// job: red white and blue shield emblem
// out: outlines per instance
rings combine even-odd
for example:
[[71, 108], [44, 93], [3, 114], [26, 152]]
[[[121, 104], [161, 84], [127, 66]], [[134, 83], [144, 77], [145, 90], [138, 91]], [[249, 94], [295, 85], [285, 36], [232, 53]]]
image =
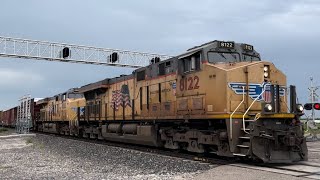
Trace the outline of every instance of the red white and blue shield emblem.
[[[249, 95], [253, 100], [256, 99], [257, 99], [257, 101], [271, 102], [272, 99], [271, 94], [270, 85], [266, 85], [266, 83], [259, 84], [251, 83], [249, 85]], [[238, 95], [242, 95], [245, 93], [246, 95], [246, 92], [243, 92], [243, 87], [247, 86], [246, 85], [246, 83], [229, 83], [228, 86]], [[285, 96], [285, 87], [281, 86], [280, 87], [279, 92], [280, 90], [280, 96]], [[263, 94], [263, 88], [266, 87], [266, 90]], [[259, 95], [262, 94], [261, 96]]]

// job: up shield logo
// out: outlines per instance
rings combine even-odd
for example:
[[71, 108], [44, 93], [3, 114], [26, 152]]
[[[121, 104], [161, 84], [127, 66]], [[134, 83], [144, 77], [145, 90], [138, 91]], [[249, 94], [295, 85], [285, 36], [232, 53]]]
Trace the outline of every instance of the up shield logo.
[[[259, 101], [271, 102], [271, 90], [270, 85], [266, 85], [266, 83], [259, 84], [251, 83], [249, 85], [249, 97], [254, 100], [254, 99], [258, 99], [256, 100]], [[243, 87], [246, 87], [246, 83], [229, 83], [228, 85], [237, 95], [241, 95], [246, 94], [246, 90], [244, 91], [243, 92]], [[286, 88], [282, 86], [281, 85], [279, 91], [281, 97], [285, 96], [285, 90]], [[264, 93], [262, 93], [265, 86], [266, 90]], [[261, 93], [263, 94], [261, 95], [260, 95]]]

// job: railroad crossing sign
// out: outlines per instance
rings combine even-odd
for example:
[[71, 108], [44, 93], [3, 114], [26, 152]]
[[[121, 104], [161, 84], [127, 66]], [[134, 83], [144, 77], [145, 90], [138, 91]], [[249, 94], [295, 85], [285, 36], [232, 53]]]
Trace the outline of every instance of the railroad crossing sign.
[[[310, 77], [310, 79], [311, 83], [309, 88], [308, 89], [310, 93], [309, 98], [310, 96], [310, 103], [305, 104], [305, 109], [308, 110], [312, 110], [311, 115], [309, 116], [307, 116], [307, 122], [308, 128], [315, 129], [313, 128], [318, 128], [315, 125], [315, 110], [320, 110], [320, 104], [315, 102], [319, 101], [318, 100], [319, 96], [316, 91], [319, 89], [319, 86], [314, 86], [313, 77]], [[309, 121], [309, 117], [311, 117], [311, 118]]]

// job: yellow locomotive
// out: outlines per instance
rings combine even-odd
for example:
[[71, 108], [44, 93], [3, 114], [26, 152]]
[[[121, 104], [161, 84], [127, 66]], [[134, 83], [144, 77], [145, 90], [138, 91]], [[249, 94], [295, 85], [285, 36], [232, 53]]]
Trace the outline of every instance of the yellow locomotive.
[[[177, 150], [181, 149], [198, 153], [214, 153], [219, 155], [232, 157], [237, 156], [261, 160], [265, 162], [278, 163], [298, 161], [307, 159], [307, 149], [302, 127], [299, 123], [299, 118], [303, 113], [303, 107], [297, 104], [295, 86], [287, 87], [285, 75], [271, 63], [266, 61], [261, 61], [259, 53], [255, 51], [253, 46], [234, 42], [214, 41], [189, 49], [186, 53], [164, 61], [157, 58], [152, 59], [150, 65], [136, 70], [130, 75], [123, 75], [119, 77], [107, 79], [81, 87], [78, 92], [84, 94], [86, 106], [79, 106], [77, 110], [77, 117], [71, 125], [55, 129], [55, 131], [76, 134], [86, 137], [163, 147]], [[50, 102], [44, 107], [48, 108]], [[56, 118], [67, 119], [60, 116]], [[51, 124], [46, 122], [47, 127]]]
[[67, 134], [74, 132], [74, 128], [78, 126], [77, 122], [78, 118], [78, 107], [85, 106], [85, 100], [82, 94], [78, 92], [78, 88], [73, 88], [63, 93], [50, 97], [41, 100], [37, 102], [37, 105], [40, 106], [40, 118], [37, 122], [37, 129], [40, 131], [56, 133]]

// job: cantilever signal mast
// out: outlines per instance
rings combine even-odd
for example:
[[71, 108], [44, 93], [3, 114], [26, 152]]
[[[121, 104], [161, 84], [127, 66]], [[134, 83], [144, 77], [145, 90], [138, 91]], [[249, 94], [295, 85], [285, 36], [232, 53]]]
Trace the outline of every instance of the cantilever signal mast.
[[24, 39], [5, 37], [0, 37], [0, 57], [21, 58], [26, 59], [41, 60], [54, 61], [74, 63], [99, 65], [111, 66], [124, 67], [137, 68], [145, 66], [149, 64], [150, 60], [154, 59], [163, 60], [168, 59], [172, 56], [130, 51], [114, 49], [102, 48], [70, 44], [43, 41]]

